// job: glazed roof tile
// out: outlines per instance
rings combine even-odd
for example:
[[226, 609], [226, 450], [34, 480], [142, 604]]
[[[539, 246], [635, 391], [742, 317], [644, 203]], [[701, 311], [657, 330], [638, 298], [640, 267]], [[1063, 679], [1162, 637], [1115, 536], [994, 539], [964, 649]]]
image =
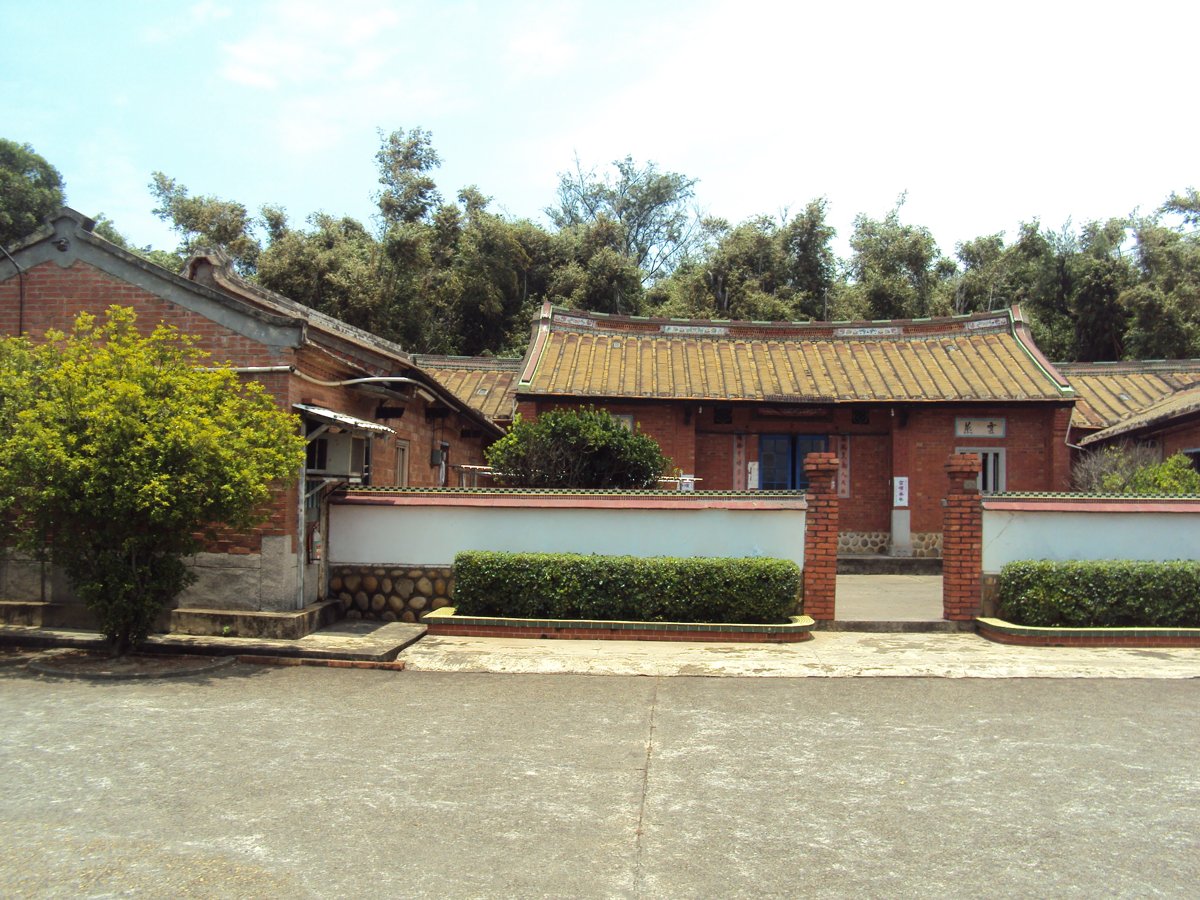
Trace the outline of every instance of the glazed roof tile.
[[506, 423], [513, 421], [516, 403], [515, 387], [522, 363], [520, 359], [483, 357], [439, 356], [422, 354], [414, 357], [414, 362], [463, 402], [495, 422]]
[[1170, 361], [1128, 361], [1097, 363], [1055, 363], [1056, 367], [1075, 388], [1077, 400], [1071, 422], [1073, 428], [1091, 430], [1108, 428], [1146, 409], [1164, 398], [1187, 386], [1200, 383], [1200, 360], [1174, 360]]
[[545, 305], [516, 392], [521, 395], [784, 402], [941, 401], [1007, 400], [1024, 401], [1071, 400], [1071, 388], [1034, 346], [1018, 310], [938, 319], [843, 323], [773, 323], [634, 318], [565, 310]]
[[1200, 415], [1200, 383], [1190, 387], [1181, 389], [1160, 399], [1143, 410], [1124, 419], [1116, 424], [1084, 437], [1080, 442], [1081, 446], [1108, 441], [1119, 437], [1128, 436], [1170, 425], [1178, 420], [1188, 421]]

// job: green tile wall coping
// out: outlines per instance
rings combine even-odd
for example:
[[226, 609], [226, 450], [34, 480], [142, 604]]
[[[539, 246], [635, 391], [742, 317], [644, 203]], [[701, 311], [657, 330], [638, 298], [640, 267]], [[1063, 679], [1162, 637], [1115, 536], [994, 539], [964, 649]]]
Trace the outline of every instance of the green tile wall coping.
[[458, 625], [546, 628], [585, 628], [618, 631], [678, 631], [777, 634], [808, 631], [814, 627], [814, 620], [807, 615], [792, 616], [786, 624], [668, 622], [604, 620], [560, 619], [541, 619], [506, 617], [488, 617], [457, 615], [454, 607], [445, 607], [422, 615], [421, 622], [448, 622]]
[[976, 622], [993, 631], [1016, 636], [1041, 637], [1100, 637], [1109, 638], [1122, 637], [1155, 638], [1160, 637], [1200, 639], [1200, 628], [1150, 627], [1077, 627], [1023, 626], [992, 617], [978, 617]]

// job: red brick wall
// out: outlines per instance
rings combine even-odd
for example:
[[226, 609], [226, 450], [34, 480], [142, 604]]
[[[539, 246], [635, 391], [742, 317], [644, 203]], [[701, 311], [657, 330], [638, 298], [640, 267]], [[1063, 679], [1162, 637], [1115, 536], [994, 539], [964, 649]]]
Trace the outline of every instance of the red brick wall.
[[850, 496], [840, 500], [839, 515], [842, 530], [850, 532], [889, 532], [891, 528], [891, 441], [889, 436], [877, 434], [850, 435]]
[[973, 480], [979, 472], [979, 457], [974, 454], [955, 454], [947, 458], [943, 464], [945, 506], [941, 510], [943, 517], [943, 616], [950, 621], [969, 621], [980, 614], [982, 562], [982, 510], [979, 492]]
[[[727, 424], [715, 423], [717, 404], [676, 401], [653, 402], [603, 404], [614, 413], [632, 413], [645, 431], [655, 437], [679, 466], [700, 476], [702, 489], [723, 490], [734, 488], [734, 435], [744, 435], [746, 461], [757, 461], [759, 434], [849, 435], [850, 439], [850, 497], [841, 499], [839, 513], [842, 530], [860, 532], [891, 531], [892, 473], [909, 477], [912, 532], [941, 532], [946, 460], [958, 447], [996, 447], [1005, 449], [1006, 489], [1016, 491], [1068, 490], [1070, 458], [1065, 442], [1070, 405], [936, 405], [903, 409], [884, 406], [859, 408], [860, 422], [855, 424], [853, 408], [829, 406], [815, 409], [811, 415], [770, 415], [768, 404], [728, 404], [732, 420]], [[960, 417], [1003, 417], [1006, 422], [1006, 438], [955, 438], [955, 418]], [[578, 405], [567, 400], [523, 401], [519, 404], [522, 416], [535, 417], [538, 409]]]
[[1178, 452], [1185, 450], [1194, 450], [1200, 446], [1200, 421], [1161, 435], [1161, 441], [1164, 459]]
[[[1064, 440], [1069, 407], [1034, 406], [938, 407], [911, 410], [904, 425], [898, 424], [892, 440], [907, 443], [910, 455], [909, 472], [897, 471], [895, 475], [908, 475], [910, 482], [911, 531], [916, 532], [941, 532], [946, 460], [958, 447], [1003, 448], [1006, 452], [1006, 489], [1010, 491], [1055, 491], [1069, 489], [1069, 455]], [[955, 418], [960, 417], [1003, 417], [1006, 421], [1006, 438], [958, 438], [954, 436]]]
[[[139, 329], [148, 334], [160, 323], [174, 326], [186, 333], [198, 336], [202, 348], [212, 353], [215, 362], [230, 362], [236, 365], [283, 365], [291, 362], [290, 353], [277, 353], [257, 342], [232, 332], [209, 319], [161, 299], [149, 291], [116, 278], [84, 262], [76, 261], [66, 269], [53, 262], [46, 262], [29, 269], [25, 275], [24, 333], [35, 340], [42, 337], [48, 329], [69, 330], [78, 313], [85, 311], [100, 317], [114, 304], [133, 308], [137, 314]], [[14, 277], [0, 284], [0, 331], [7, 334], [17, 334], [19, 313], [19, 279]]]

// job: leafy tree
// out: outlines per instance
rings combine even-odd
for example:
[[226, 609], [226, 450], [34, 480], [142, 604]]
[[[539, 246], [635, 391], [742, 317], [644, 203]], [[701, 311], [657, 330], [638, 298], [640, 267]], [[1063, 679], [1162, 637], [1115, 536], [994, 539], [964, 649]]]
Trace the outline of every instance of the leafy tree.
[[938, 287], [949, 279], [955, 269], [953, 262], [943, 258], [931, 233], [924, 227], [901, 224], [898, 213], [904, 201], [903, 197], [881, 221], [860, 214], [854, 221], [854, 232], [850, 241], [853, 254], [848, 262], [851, 303], [869, 319], [910, 318], [928, 316], [948, 311], [949, 301], [944, 301]]
[[162, 325], [146, 337], [139, 335], [132, 310], [112, 306], [103, 324], [81, 313], [71, 334], [49, 333], [46, 342], [34, 345], [23, 338], [0, 338], [0, 504], [12, 546], [39, 554], [47, 547], [84, 603], [95, 613], [115, 653], [124, 653], [144, 640], [156, 617], [194, 578], [182, 559], [201, 548], [200, 531], [220, 525], [243, 529], [255, 523], [277, 480], [293, 477], [303, 459], [303, 441], [297, 434], [294, 417], [282, 411], [257, 383], [242, 383], [229, 367], [209, 367], [194, 340]]
[[1118, 445], [1108, 445], [1082, 454], [1073, 464], [1071, 476], [1072, 490], [1085, 493], [1122, 492], [1136, 470], [1158, 463], [1158, 453], [1156, 449], [1145, 445], [1123, 443]]
[[417, 128], [407, 131], [401, 128], [385, 135], [380, 131], [381, 147], [375, 156], [380, 170], [379, 182], [384, 187], [377, 197], [381, 215], [386, 226], [424, 221], [441, 203], [441, 196], [432, 177], [428, 173], [440, 165], [440, 158], [433, 146], [431, 132]]
[[257, 276], [260, 284], [287, 297], [384, 337], [391, 337], [394, 329], [381, 298], [379, 273], [382, 251], [377, 242], [360, 222], [349, 217], [337, 218], [320, 212], [308, 218], [308, 230], [289, 228], [283, 211], [275, 208], [263, 208], [271, 243], [259, 258]]
[[253, 275], [262, 246], [252, 233], [257, 223], [240, 202], [222, 200], [214, 196], [191, 196], [187, 188], [161, 172], [154, 172], [149, 187], [158, 204], [153, 213], [180, 234], [181, 242], [175, 253], [184, 258], [201, 249], [221, 249], [231, 257], [238, 272], [244, 275]]
[[590, 407], [579, 409], [554, 409], [541, 414], [535, 421], [516, 418], [506, 435], [486, 450], [488, 463], [500, 474], [496, 480], [505, 485], [542, 488], [618, 489], [654, 487], [668, 464], [657, 443], [647, 435], [627, 429], [607, 411]]
[[595, 169], [584, 171], [577, 158], [574, 172], [560, 173], [557, 205], [544, 211], [558, 229], [575, 229], [607, 219], [618, 227], [620, 250], [641, 271], [647, 283], [668, 274], [694, 246], [699, 234], [699, 219], [691, 207], [696, 180], [675, 172], [660, 172], [653, 161], [640, 166], [629, 156], [613, 162], [617, 175], [597, 176]]
[[27, 143], [23, 145], [0, 137], [0, 246], [7, 246], [30, 234], [42, 225], [48, 217], [58, 210], [64, 203], [63, 181], [59, 172]]
[[1157, 494], [1174, 496], [1187, 495], [1200, 495], [1200, 473], [1193, 468], [1192, 461], [1182, 453], [1177, 453], [1155, 465], [1140, 468], [1134, 472], [1125, 488], [1128, 493], [1141, 494]]
[[784, 280], [793, 292], [794, 318], [829, 319], [829, 302], [839, 275], [840, 266], [831, 245], [837, 231], [826, 222], [827, 202], [823, 197], [809, 202], [803, 211], [795, 216], [781, 229], [780, 238], [786, 276]]
[[1075, 464], [1072, 474], [1073, 487], [1077, 490], [1092, 493], [1123, 494], [1200, 495], [1200, 473], [1193, 468], [1192, 461], [1182, 453], [1177, 453], [1160, 462], [1156, 449], [1140, 445], [1122, 444], [1100, 448], [1085, 455]]
[[623, 232], [619, 223], [603, 215], [593, 222], [576, 226], [555, 235], [552, 247], [553, 257], [548, 275], [547, 292], [552, 302], [574, 308], [621, 314], [636, 314], [642, 311], [644, 273], [625, 251]]
[[706, 219], [703, 224], [707, 242], [701, 253], [684, 261], [674, 273], [659, 303], [659, 314], [762, 320], [785, 320], [826, 317], [833, 294], [839, 265], [830, 245], [836, 231], [825, 223], [825, 200], [814, 200], [798, 215], [779, 224], [769, 216], [754, 217], [733, 228], [722, 219]]
[[955, 313], [961, 314], [998, 309], [1010, 306], [1014, 299], [1012, 271], [1012, 254], [1006, 251], [1002, 232], [978, 237], [972, 240], [959, 243], [956, 248], [956, 253], [961, 269], [955, 284], [953, 307]]

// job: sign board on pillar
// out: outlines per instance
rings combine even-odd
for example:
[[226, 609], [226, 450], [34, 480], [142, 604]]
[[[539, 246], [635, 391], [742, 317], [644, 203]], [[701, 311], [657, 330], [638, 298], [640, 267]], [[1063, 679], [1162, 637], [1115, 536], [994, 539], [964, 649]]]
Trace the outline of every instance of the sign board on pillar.
[[905, 476], [903, 477], [895, 477], [893, 480], [893, 507], [908, 507], [909, 503], [909, 478]]
[[836, 481], [838, 497], [843, 499], [850, 498], [850, 436], [830, 436], [830, 448], [838, 457], [838, 469], [836, 475]]
[[758, 461], [751, 461], [747, 463], [747, 490], [759, 490], [759, 465]]

